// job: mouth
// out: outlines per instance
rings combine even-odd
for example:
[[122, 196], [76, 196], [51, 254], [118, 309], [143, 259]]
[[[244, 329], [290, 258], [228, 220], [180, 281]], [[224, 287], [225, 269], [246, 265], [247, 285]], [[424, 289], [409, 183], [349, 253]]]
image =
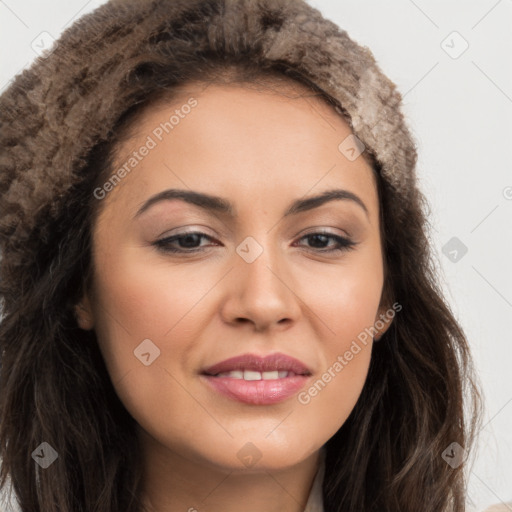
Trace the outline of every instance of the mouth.
[[248, 380], [267, 380], [287, 377], [297, 375], [311, 375], [310, 369], [303, 363], [297, 359], [282, 353], [275, 353], [264, 356], [249, 353], [227, 359], [204, 369], [201, 373], [212, 376], [228, 376], [227, 374], [233, 378]]
[[252, 354], [246, 354], [226, 360], [209, 367], [202, 371], [200, 375], [204, 382], [208, 384], [209, 388], [231, 399], [251, 405], [271, 405], [288, 399], [299, 391], [311, 377], [312, 373], [301, 361], [281, 353], [276, 353], [263, 357]]
[[246, 370], [236, 370], [225, 372], [221, 372], [217, 374], [213, 375], [209, 374], [204, 374], [213, 377], [226, 377], [235, 379], [248, 381], [267, 380], [273, 380], [286, 378], [293, 377], [297, 375], [292, 371], [283, 370], [267, 371], [262, 372], [250, 370], [244, 369]]

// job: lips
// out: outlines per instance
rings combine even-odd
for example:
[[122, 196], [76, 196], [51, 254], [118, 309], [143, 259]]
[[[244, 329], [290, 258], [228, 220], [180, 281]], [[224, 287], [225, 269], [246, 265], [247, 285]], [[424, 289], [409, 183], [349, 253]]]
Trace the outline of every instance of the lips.
[[[230, 372], [238, 372], [231, 375], [234, 378], [243, 378], [247, 380], [254, 380], [276, 378], [282, 378], [287, 376], [302, 375], [311, 375], [311, 372], [307, 366], [300, 361], [290, 356], [280, 353], [275, 353], [264, 357], [253, 354], [245, 354], [225, 360], [207, 368], [202, 371], [203, 375], [216, 376]], [[240, 372], [244, 372], [241, 377]], [[288, 372], [286, 376], [283, 372]], [[277, 376], [274, 372], [278, 372]], [[257, 373], [260, 374], [259, 378]]]
[[276, 353], [263, 357], [252, 354], [246, 354], [223, 361], [207, 368], [201, 374], [200, 378], [213, 392], [222, 394], [229, 399], [251, 405], [273, 405], [289, 399], [305, 386], [311, 376], [311, 372], [308, 367], [298, 360], [294, 358], [281, 353]]

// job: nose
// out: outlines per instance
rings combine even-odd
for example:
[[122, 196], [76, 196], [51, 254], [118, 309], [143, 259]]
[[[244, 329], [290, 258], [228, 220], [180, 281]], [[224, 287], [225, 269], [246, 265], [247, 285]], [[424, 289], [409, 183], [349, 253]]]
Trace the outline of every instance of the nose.
[[279, 255], [277, 250], [270, 250], [264, 247], [261, 255], [249, 264], [236, 253], [234, 255], [235, 268], [229, 273], [229, 282], [227, 286], [221, 312], [224, 322], [231, 324], [252, 324], [252, 329], [258, 332], [270, 329], [287, 329], [296, 322], [300, 314], [300, 301], [294, 289], [293, 277], [289, 266], [282, 255]]

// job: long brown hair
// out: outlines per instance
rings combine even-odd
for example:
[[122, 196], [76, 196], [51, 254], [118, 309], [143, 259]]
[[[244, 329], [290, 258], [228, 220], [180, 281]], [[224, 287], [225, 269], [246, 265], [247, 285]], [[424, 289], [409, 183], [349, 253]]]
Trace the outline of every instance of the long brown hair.
[[[30, 93], [41, 81], [36, 72], [25, 72], [1, 98], [0, 141], [8, 156], [2, 163], [0, 182], [2, 215], [0, 237], [2, 251], [0, 293], [4, 315], [0, 325], [0, 455], [1, 459], [0, 488], [11, 482], [22, 512], [143, 512], [138, 492], [142, 474], [134, 421], [116, 395], [93, 333], [78, 328], [73, 310], [91, 277], [91, 234], [100, 205], [92, 191], [113, 172], [115, 151], [138, 115], [156, 101], [172, 101], [177, 87], [190, 81], [246, 84], [277, 83], [280, 77], [302, 83], [352, 121], [343, 104], [318, 85], [302, 67], [278, 59], [262, 63], [264, 48], [241, 37], [231, 45], [216, 23], [229, 0], [175, 2], [180, 14], [169, 20], [162, 15], [168, 2], [111, 2], [79, 22], [79, 31], [66, 33], [52, 56], [68, 96], [52, 93], [45, 98], [60, 112], [71, 112], [83, 97], [91, 98], [85, 121], [98, 125], [95, 138], [82, 138], [81, 156], [75, 160], [69, 173], [54, 168], [54, 182], [32, 181], [34, 198], [51, 197], [42, 207], [28, 207], [21, 199], [14, 203], [11, 194], [31, 168], [23, 159], [41, 122], [40, 99], [30, 101]], [[480, 416], [480, 400], [466, 337], [443, 298], [438, 282], [438, 272], [428, 239], [427, 202], [414, 183], [406, 200], [398, 189], [384, 177], [381, 163], [370, 147], [365, 155], [372, 163], [379, 193], [380, 217], [386, 274], [383, 301], [402, 305], [388, 330], [374, 347], [368, 375], [361, 395], [349, 418], [328, 442], [323, 497], [326, 512], [463, 512], [465, 508], [465, 464], [449, 465], [441, 454], [454, 442], [470, 452]], [[260, 3], [259, 31], [277, 33], [285, 23], [287, 5], [304, 7], [302, 2], [277, 1]], [[102, 65], [92, 70], [92, 60], [72, 76], [66, 74], [66, 60], [79, 60], [81, 40], [96, 36], [96, 50], [105, 52]], [[148, 32], [137, 51], [124, 61], [122, 53], [109, 53], [109, 45], [118, 40], [129, 49], [134, 28]], [[49, 472], [34, 463], [33, 452], [45, 441], [59, 453]], [[109, 96], [116, 109], [103, 102], [98, 86]], [[163, 21], [156, 25], [150, 15], [159, 9]], [[412, 149], [407, 163], [412, 174], [416, 156]], [[50, 153], [66, 152], [57, 143]], [[248, 0], [242, 6], [255, 8], [256, 2]], [[50, 74], [42, 61], [38, 72]], [[207, 40], [208, 51], [200, 50]]]

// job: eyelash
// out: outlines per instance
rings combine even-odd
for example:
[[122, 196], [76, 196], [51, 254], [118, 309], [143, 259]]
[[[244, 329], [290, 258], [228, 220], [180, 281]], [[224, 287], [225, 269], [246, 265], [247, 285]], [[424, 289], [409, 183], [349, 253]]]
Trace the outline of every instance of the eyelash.
[[[171, 248], [171, 243], [191, 235], [198, 235], [203, 238], [214, 240], [212, 237], [200, 232], [195, 231], [191, 232], [185, 232], [162, 239], [158, 240], [152, 244], [160, 251], [165, 253], [184, 254], [191, 254], [203, 252], [204, 248], [181, 249]], [[299, 240], [319, 235], [338, 241], [339, 247], [333, 249], [323, 250], [322, 249], [315, 251], [320, 254], [345, 252], [352, 249], [358, 244], [349, 239], [335, 234], [323, 231], [313, 232], [303, 236]]]

